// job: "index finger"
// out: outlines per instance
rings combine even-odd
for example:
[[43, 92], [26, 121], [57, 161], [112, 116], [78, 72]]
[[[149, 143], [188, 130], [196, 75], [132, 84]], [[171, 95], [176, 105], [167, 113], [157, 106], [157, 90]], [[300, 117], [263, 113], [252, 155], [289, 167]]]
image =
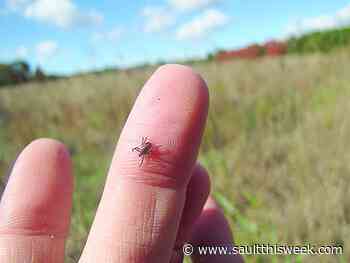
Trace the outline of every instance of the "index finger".
[[[188, 67], [177, 65], [167, 65], [158, 69], [146, 84], [139, 95], [122, 132], [118, 142], [108, 176], [104, 192], [82, 257], [81, 262], [89, 262], [95, 260], [102, 262], [169, 262], [174, 244], [185, 200], [187, 186], [197, 155], [206, 120], [208, 108], [208, 91], [205, 83], [201, 77]], [[150, 151], [140, 157], [145, 157], [143, 164], [139, 166], [139, 154], [131, 150], [141, 142], [141, 138], [147, 136], [152, 146]]]

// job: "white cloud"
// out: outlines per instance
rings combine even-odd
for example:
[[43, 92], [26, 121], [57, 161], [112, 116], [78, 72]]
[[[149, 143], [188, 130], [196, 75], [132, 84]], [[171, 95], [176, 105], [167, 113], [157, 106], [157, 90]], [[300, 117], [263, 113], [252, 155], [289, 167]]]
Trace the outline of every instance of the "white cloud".
[[28, 18], [33, 19], [37, 21], [55, 25], [62, 28], [69, 28], [73, 26], [80, 26], [93, 25], [100, 24], [103, 20], [103, 16], [97, 12], [93, 10], [83, 12], [76, 6], [72, 0], [7, 0], [6, 5], [9, 10], [17, 12]]
[[201, 9], [222, 1], [220, 0], [167, 0], [167, 3], [163, 6], [147, 6], [143, 9], [141, 13], [145, 20], [143, 27], [144, 32], [149, 33], [158, 33], [168, 29], [175, 24], [178, 17], [180, 15], [184, 12], [193, 11]]
[[114, 42], [120, 39], [120, 38], [123, 33], [124, 29], [120, 27], [116, 27], [109, 31], [95, 33], [92, 38], [95, 42], [101, 41], [105, 41]]
[[38, 60], [41, 62], [45, 61], [51, 58], [56, 54], [58, 50], [58, 46], [56, 42], [51, 40], [47, 40], [49, 41], [44, 41], [39, 43], [36, 47], [36, 52]]
[[308, 18], [297, 21], [288, 25], [286, 30], [288, 35], [297, 35], [306, 32], [321, 30], [334, 28], [344, 26], [350, 24], [350, 5], [338, 10], [335, 14], [329, 15], [324, 15], [316, 17]]
[[162, 7], [145, 7], [142, 11], [142, 15], [143, 15], [145, 19], [145, 23], [143, 28], [145, 32], [150, 33], [160, 32], [168, 28], [174, 24], [175, 22], [175, 16], [171, 11], [166, 8]]
[[16, 53], [16, 57], [22, 59], [26, 58], [27, 57], [29, 52], [28, 48], [25, 47], [25, 46], [21, 46], [17, 48], [15, 52]]
[[229, 22], [229, 17], [223, 13], [215, 9], [209, 9], [202, 14], [196, 17], [191, 21], [183, 25], [177, 30], [176, 35], [177, 39], [181, 40], [188, 39], [198, 39], [203, 37], [207, 35], [213, 31], [225, 25]]
[[336, 15], [339, 18], [337, 19], [343, 20], [347, 20], [349, 23], [350, 17], [350, 5], [347, 6], [339, 10]]
[[198, 9], [208, 7], [208, 6], [218, 2], [221, 0], [169, 0], [169, 4], [176, 9], [181, 11], [185, 11]]

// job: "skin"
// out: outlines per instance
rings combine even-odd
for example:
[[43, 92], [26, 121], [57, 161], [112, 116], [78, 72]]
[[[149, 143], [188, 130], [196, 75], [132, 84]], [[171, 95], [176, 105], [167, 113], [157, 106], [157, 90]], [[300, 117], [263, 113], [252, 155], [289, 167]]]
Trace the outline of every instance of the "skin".
[[[188, 67], [177, 65], [167, 65], [158, 69], [145, 85], [137, 99], [118, 141], [110, 168], [101, 200], [87, 241], [79, 262], [83, 263], [98, 262], [162, 263], [166, 262], [177, 263], [182, 262], [181, 246], [186, 242], [197, 244], [208, 242], [212, 244], [232, 244], [232, 236], [224, 215], [213, 199], [209, 197], [210, 183], [208, 174], [196, 161], [208, 111], [208, 89], [202, 78]], [[72, 167], [70, 156], [65, 146], [59, 142], [49, 139], [39, 139], [27, 146], [18, 157], [14, 165], [0, 204], [0, 262], [18, 263], [27, 262], [64, 263], [64, 244], [69, 232], [73, 190]], [[141, 136], [147, 136], [153, 145], [162, 145], [156, 155], [145, 158], [143, 165], [139, 166], [139, 156], [129, 149], [139, 144]], [[235, 256], [228, 256], [215, 259], [206, 257], [193, 257], [194, 263], [219, 262], [242, 262], [242, 258]]]

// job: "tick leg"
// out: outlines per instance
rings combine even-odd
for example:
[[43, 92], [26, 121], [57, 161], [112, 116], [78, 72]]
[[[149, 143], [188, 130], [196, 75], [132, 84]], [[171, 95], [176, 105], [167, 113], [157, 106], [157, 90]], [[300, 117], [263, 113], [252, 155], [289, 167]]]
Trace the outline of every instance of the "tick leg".
[[140, 158], [139, 167], [143, 166], [142, 165], [144, 160], [144, 156], [143, 156]]
[[140, 153], [142, 150], [138, 147], [134, 147], [132, 150], [132, 152], [136, 151]]

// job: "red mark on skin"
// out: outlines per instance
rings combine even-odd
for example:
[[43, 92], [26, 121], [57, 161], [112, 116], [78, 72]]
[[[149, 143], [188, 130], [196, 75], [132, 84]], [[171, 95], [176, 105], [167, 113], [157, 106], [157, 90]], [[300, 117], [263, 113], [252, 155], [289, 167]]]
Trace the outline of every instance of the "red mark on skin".
[[161, 153], [160, 148], [163, 146], [157, 145], [152, 145], [152, 148], [149, 154], [149, 158], [152, 159], [159, 159], [161, 155]]
[[164, 146], [162, 145], [158, 145], [152, 144], [152, 147], [150, 151], [147, 155], [144, 156], [144, 163], [146, 163], [148, 161], [153, 161], [158, 162], [162, 160], [162, 155], [164, 159], [164, 156], [170, 153], [170, 150], [166, 150]]

